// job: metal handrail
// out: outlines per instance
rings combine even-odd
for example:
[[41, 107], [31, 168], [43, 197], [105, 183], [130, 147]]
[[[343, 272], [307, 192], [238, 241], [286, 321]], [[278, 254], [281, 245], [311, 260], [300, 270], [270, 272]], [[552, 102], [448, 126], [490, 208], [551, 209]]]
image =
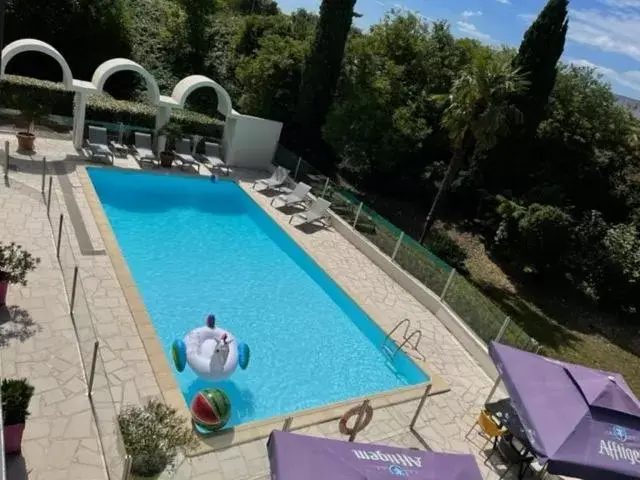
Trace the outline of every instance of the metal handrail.
[[382, 344], [382, 347], [384, 347], [386, 343], [391, 337], [391, 336], [400, 326], [406, 322], [406, 326], [405, 331], [403, 335], [403, 337], [406, 341], [410, 326], [410, 322], [409, 318], [405, 318], [397, 323], [390, 332], [386, 335], [384, 340]]
[[[404, 340], [399, 346], [397, 346], [396, 350], [393, 352], [392, 357], [406, 344], [408, 343], [412, 346], [414, 350], [418, 351], [418, 347], [421, 339], [422, 337], [422, 331], [418, 329], [416, 329], [406, 338]], [[417, 340], [416, 338], [415, 344], [412, 345], [409, 343], [411, 339], [412, 338], [417, 335]]]

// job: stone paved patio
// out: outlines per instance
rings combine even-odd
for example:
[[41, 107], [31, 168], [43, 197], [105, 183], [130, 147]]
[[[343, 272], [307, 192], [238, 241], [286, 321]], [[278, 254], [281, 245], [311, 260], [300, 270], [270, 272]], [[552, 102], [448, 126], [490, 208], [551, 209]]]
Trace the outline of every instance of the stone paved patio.
[[45, 209], [38, 191], [10, 181], [10, 187], [0, 184], [0, 241], [14, 241], [24, 246], [42, 260], [36, 271], [29, 275], [28, 287], [10, 286], [6, 308], [0, 307], [0, 354], [3, 377], [26, 377], [35, 388], [23, 441], [23, 457], [11, 457], [7, 459], [8, 479], [61, 480], [74, 478], [101, 480], [106, 478], [95, 425], [86, 393], [86, 384], [73, 325], [69, 316], [67, 298]]
[[[33, 402], [33, 416], [28, 426], [24, 455], [34, 473], [29, 478], [56, 478], [64, 472], [70, 478], [104, 478], [95, 431], [85, 394], [85, 386], [71, 321], [68, 315], [62, 277], [55, 258], [55, 250], [44, 207], [38, 198], [41, 179], [37, 160], [21, 160], [10, 174], [26, 190], [31, 187], [31, 197], [0, 185], [0, 239], [15, 238], [43, 258], [43, 263], [31, 277], [30, 287], [12, 290], [10, 301], [29, 311], [40, 330], [22, 344], [14, 339], [1, 351], [5, 376], [26, 375], [37, 385], [38, 399]], [[433, 370], [449, 383], [451, 392], [429, 398], [416, 426], [420, 439], [407, 429], [418, 401], [377, 409], [372, 424], [357, 437], [359, 441], [423, 448], [421, 440], [435, 451], [474, 453], [485, 478], [498, 478], [494, 470], [483, 465], [484, 458], [478, 453], [480, 443], [469, 442], [464, 439], [492, 385], [491, 381], [446, 328], [428, 311], [339, 234], [330, 229], [309, 234], [288, 225], [288, 217], [269, 206], [270, 197], [249, 191], [252, 196], [369, 313], [387, 329], [406, 316], [419, 323], [424, 335], [422, 350]], [[65, 228], [69, 235], [101, 347], [100, 352], [116, 407], [123, 403], [137, 403], [147, 397], [161, 394], [110, 259], [107, 255], [81, 255], [72, 225], [67, 221]], [[263, 439], [204, 455], [183, 459], [173, 472], [165, 474], [163, 478], [190, 479], [240, 479], [269, 478], [265, 444]], [[104, 247], [76, 173], [77, 155], [69, 141], [38, 139], [38, 149], [46, 155], [52, 173], [52, 162], [63, 162], [93, 247], [99, 251]], [[337, 422], [333, 421], [302, 429], [300, 433], [339, 438]], [[75, 435], [76, 412], [86, 415], [82, 439], [56, 440], [61, 435]], [[54, 194], [64, 210], [64, 198], [58, 181], [54, 179]], [[63, 448], [63, 453], [54, 459], [45, 452]], [[61, 432], [61, 425], [66, 415], [74, 416]], [[89, 476], [76, 473], [83, 468], [91, 469]], [[132, 161], [128, 158], [122, 166], [132, 167]], [[34, 361], [34, 354], [45, 363]]]

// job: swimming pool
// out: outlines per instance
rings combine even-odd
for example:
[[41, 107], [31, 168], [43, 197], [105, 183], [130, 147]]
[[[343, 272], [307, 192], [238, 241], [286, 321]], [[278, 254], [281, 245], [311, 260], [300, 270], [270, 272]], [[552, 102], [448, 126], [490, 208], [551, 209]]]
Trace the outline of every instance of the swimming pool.
[[[425, 382], [429, 377], [401, 351], [391, 360], [381, 349], [385, 334], [282, 229], [233, 181], [212, 182], [205, 178], [176, 176], [101, 168], [86, 168], [141, 295], [162, 346], [187, 403], [204, 387], [220, 387], [229, 395], [232, 406], [231, 426]], [[237, 369], [229, 379], [219, 382], [202, 381], [188, 368], [179, 374], [171, 361], [171, 343], [202, 324], [207, 313], [215, 313], [218, 324], [251, 346], [251, 362], [246, 370]]]

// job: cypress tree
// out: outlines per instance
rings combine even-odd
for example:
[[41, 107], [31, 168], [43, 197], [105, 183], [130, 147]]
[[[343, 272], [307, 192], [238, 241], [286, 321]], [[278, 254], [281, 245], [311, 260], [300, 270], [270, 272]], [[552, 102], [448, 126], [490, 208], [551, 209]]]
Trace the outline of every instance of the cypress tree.
[[515, 104], [523, 114], [523, 126], [526, 134], [533, 135], [539, 124], [543, 119], [550, 95], [555, 85], [558, 62], [563, 52], [568, 25], [568, 0], [549, 0], [538, 16], [525, 33], [517, 55], [514, 59], [514, 66], [518, 67], [525, 75], [530, 85], [527, 91], [516, 97]]
[[320, 16], [316, 27], [315, 38], [310, 51], [306, 58], [300, 88], [296, 116], [296, 124], [304, 140], [316, 143], [321, 138], [321, 130], [325, 122], [339, 78], [347, 39], [351, 26], [354, 13], [355, 0], [323, 0], [320, 9]]

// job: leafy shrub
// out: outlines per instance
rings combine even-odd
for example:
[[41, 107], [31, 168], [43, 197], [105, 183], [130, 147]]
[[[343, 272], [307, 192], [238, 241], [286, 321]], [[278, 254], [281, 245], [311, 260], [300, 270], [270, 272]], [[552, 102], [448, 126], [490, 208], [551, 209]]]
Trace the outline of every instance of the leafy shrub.
[[37, 104], [50, 106], [49, 112], [55, 114], [65, 116], [71, 116], [73, 109], [73, 93], [66, 90], [64, 86], [60, 83], [34, 79], [29, 77], [6, 75], [0, 83], [0, 104], [5, 108], [13, 109], [23, 111], [25, 105]]
[[195, 438], [187, 419], [180, 417], [176, 410], [157, 400], [151, 399], [143, 406], [127, 406], [118, 416], [118, 422], [121, 430], [126, 451], [132, 458], [132, 473], [141, 476], [153, 476], [159, 474], [167, 467], [172, 465], [179, 448], [191, 448], [195, 443]]
[[[73, 92], [65, 90], [63, 85], [59, 83], [17, 76], [6, 76], [0, 83], [0, 104], [4, 107], [23, 111], [25, 105], [37, 104], [50, 105], [49, 112], [56, 115], [67, 117], [73, 116]], [[91, 121], [138, 126], [151, 129], [155, 128], [156, 107], [143, 103], [115, 99], [108, 94], [98, 93], [89, 96], [86, 109], [86, 123]], [[189, 134], [218, 138], [222, 136], [223, 124], [220, 120], [198, 113], [180, 109], [172, 111], [172, 120], [182, 125]]]
[[29, 404], [34, 392], [34, 387], [29, 384], [25, 378], [20, 379], [3, 379], [1, 387], [3, 418], [3, 425], [7, 426], [24, 423], [29, 414], [28, 410]]
[[557, 262], [568, 251], [573, 225], [572, 217], [559, 208], [551, 205], [545, 205], [534, 203], [525, 207], [513, 201], [498, 196], [499, 205], [497, 210], [501, 220], [500, 224], [495, 236], [495, 242], [501, 249], [503, 254], [526, 264], [528, 268], [542, 272], [557, 268]]
[[428, 249], [434, 254], [455, 268], [460, 272], [466, 272], [467, 270], [465, 264], [467, 257], [466, 252], [450, 237], [446, 233], [435, 230], [432, 230], [426, 239], [425, 243]]
[[637, 228], [633, 225], [620, 224], [610, 227], [605, 234], [601, 245], [605, 262], [603, 266], [604, 270], [603, 281], [599, 286], [599, 292], [602, 302], [609, 305], [617, 305], [627, 311], [636, 312], [640, 303], [640, 239]]
[[7, 245], [0, 242], [0, 282], [6, 282], [26, 286], [26, 275], [36, 267], [39, 263], [40, 259], [25, 251], [22, 246], [18, 245], [13, 242]]

